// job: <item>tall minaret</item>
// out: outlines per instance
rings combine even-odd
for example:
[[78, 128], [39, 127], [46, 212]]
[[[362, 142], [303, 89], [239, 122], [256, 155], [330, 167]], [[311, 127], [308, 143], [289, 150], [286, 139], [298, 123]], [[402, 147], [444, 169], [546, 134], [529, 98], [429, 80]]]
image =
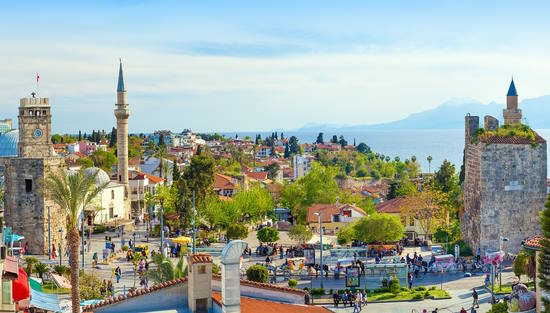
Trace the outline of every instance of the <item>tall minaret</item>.
[[126, 91], [123, 76], [122, 61], [120, 58], [120, 62], [117, 91], [117, 103], [114, 112], [117, 122], [117, 147], [118, 169], [118, 181], [125, 186], [125, 197], [128, 197], [129, 190], [128, 183], [128, 120], [130, 113], [127, 102]]
[[512, 80], [507, 93], [507, 107], [503, 110], [504, 124], [507, 125], [516, 125], [521, 123], [522, 116], [522, 112], [518, 107], [518, 96], [514, 82], [512, 77]]

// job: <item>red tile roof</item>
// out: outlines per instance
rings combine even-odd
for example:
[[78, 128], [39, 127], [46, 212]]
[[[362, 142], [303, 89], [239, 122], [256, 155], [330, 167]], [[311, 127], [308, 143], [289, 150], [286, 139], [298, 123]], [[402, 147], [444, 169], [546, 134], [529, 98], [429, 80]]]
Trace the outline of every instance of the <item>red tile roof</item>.
[[222, 190], [233, 189], [235, 188], [235, 184], [232, 182], [232, 178], [228, 176], [222, 174], [216, 173], [215, 176], [215, 180], [213, 186], [214, 189]]
[[306, 223], [318, 223], [319, 217], [315, 213], [322, 212], [322, 223], [332, 223], [332, 216], [339, 214], [345, 209], [350, 209], [354, 210], [359, 213], [365, 215], [364, 211], [354, 205], [346, 204], [312, 204], [308, 209]]
[[246, 174], [249, 179], [260, 180], [266, 180], [267, 178], [267, 172], [247, 172]]
[[210, 255], [209, 254], [205, 254], [197, 253], [192, 256], [192, 263], [212, 263], [212, 259]]
[[406, 201], [404, 197], [398, 197], [393, 199], [384, 201], [376, 206], [376, 211], [379, 213], [400, 213], [402, 209], [402, 208], [406, 203]]
[[148, 288], [140, 289], [136, 290], [125, 295], [121, 295], [113, 297], [103, 300], [96, 304], [88, 305], [82, 308], [82, 312], [86, 313], [90, 313], [99, 308], [102, 307], [117, 303], [126, 299], [132, 298], [151, 293], [152, 292], [164, 288], [185, 282], [187, 281], [187, 277], [173, 280], [154, 285]]
[[[331, 311], [321, 306], [305, 305], [290, 304], [256, 299], [245, 297], [241, 297], [241, 313], [255, 313], [259, 312], [264, 313], [326, 313]], [[222, 304], [222, 298], [221, 293], [213, 292], [212, 297], [213, 301], [217, 303], [221, 308]]]
[[524, 247], [535, 250], [540, 250], [543, 248], [542, 245], [543, 236], [538, 235], [538, 236], [531, 237], [525, 240]]
[[[534, 142], [528, 138], [510, 137], [490, 136], [492, 137], [484, 138], [480, 138], [480, 141], [485, 143], [494, 144], [531, 144]], [[541, 144], [546, 142], [546, 140], [539, 135], [539, 134], [535, 132], [535, 143], [540, 144]]]

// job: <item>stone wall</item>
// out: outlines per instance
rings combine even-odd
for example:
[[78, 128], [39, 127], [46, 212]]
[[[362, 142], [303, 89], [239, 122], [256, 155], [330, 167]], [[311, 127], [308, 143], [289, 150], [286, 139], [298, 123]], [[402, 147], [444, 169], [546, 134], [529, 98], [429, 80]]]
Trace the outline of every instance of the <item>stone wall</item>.
[[510, 240], [502, 245], [505, 251], [516, 253], [521, 249], [521, 241], [531, 236], [541, 233], [541, 226], [539, 220], [539, 213], [544, 207], [546, 198], [547, 158], [546, 142], [535, 147], [529, 144], [482, 144], [481, 169], [481, 230], [480, 243], [482, 251], [499, 249], [499, 236], [504, 236]]
[[464, 152], [465, 154], [465, 178], [463, 188], [464, 210], [461, 222], [461, 231], [464, 242], [465, 241], [469, 244], [473, 251], [476, 251], [477, 247], [477, 240], [480, 236], [481, 232], [479, 220], [481, 220], [481, 195], [480, 191], [481, 179], [481, 173], [480, 169], [481, 165], [481, 153], [482, 149], [480, 144], [473, 144], [467, 139]]
[[[40, 185], [48, 169], [55, 170], [64, 164], [62, 158], [53, 157], [44, 159], [40, 158], [13, 158], [4, 160], [5, 168], [5, 213], [4, 211], [6, 226], [11, 226], [14, 232], [25, 237], [24, 242], [28, 242], [29, 252], [33, 254], [48, 254], [48, 216], [47, 207], [50, 206], [51, 236], [51, 242], [55, 244], [57, 253], [59, 254], [59, 243], [63, 237], [63, 250], [66, 244], [65, 235], [65, 213], [59, 207], [49, 200], [46, 200], [41, 190]], [[30, 192], [26, 188], [26, 180], [30, 180]], [[62, 226], [63, 231], [60, 235], [59, 230]]]

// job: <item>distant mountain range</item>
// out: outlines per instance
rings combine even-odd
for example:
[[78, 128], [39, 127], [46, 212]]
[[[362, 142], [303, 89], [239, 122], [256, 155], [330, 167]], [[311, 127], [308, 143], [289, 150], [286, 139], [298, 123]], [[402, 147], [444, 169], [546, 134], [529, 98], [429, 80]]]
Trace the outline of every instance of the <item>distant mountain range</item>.
[[[308, 131], [312, 132], [323, 131], [357, 131], [370, 130], [415, 129], [459, 129], [464, 127], [464, 117], [467, 113], [480, 116], [480, 125], [483, 125], [483, 116], [487, 115], [491, 115], [503, 122], [502, 111], [506, 105], [493, 102], [486, 104], [470, 99], [463, 99], [461, 100], [453, 100], [445, 102], [433, 109], [417, 113], [414, 113], [403, 119], [387, 123], [339, 127], [335, 125], [307, 125], [299, 129], [299, 131]], [[523, 113], [524, 122], [535, 129], [550, 129], [550, 95], [540, 97], [531, 99], [526, 99], [520, 102], [519, 106]]]

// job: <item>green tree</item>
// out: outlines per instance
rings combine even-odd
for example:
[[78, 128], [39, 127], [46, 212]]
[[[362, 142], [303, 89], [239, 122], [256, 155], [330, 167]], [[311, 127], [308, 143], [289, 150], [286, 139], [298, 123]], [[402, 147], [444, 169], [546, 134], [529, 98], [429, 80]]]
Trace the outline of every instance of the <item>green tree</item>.
[[357, 150], [358, 152], [367, 154], [371, 152], [371, 148], [364, 143], [362, 142], [357, 146]]
[[401, 222], [399, 216], [387, 214], [381, 213], [383, 214], [374, 214], [360, 219], [352, 225], [354, 229], [355, 238], [363, 242], [371, 242], [375, 241], [386, 242], [392, 242], [397, 241], [403, 238], [404, 231], [404, 227]]
[[298, 140], [296, 136], [291, 136], [289, 140], [289, 150], [290, 154], [299, 154], [300, 152], [300, 147], [298, 143]]
[[231, 240], [238, 239], [243, 239], [247, 238], [248, 234], [248, 229], [246, 226], [239, 224], [233, 224], [228, 226], [226, 233], [226, 237]]
[[163, 178], [166, 178], [166, 174], [164, 170], [165, 164], [165, 159], [167, 154], [166, 147], [165, 145], [161, 145], [159, 144], [155, 149], [151, 151], [151, 153], [147, 159], [149, 159], [152, 157], [156, 158], [159, 162], [158, 169], [159, 176]]
[[323, 134], [324, 136], [323, 132], [320, 132], [317, 137], [316, 142], [318, 144], [324, 144]]
[[51, 139], [53, 141], [51, 142], [55, 144], [59, 143], [62, 143], [62, 136], [59, 134], [54, 134]]
[[91, 159], [87, 157], [82, 157], [78, 159], [77, 160], [77, 164], [81, 165], [84, 168], [93, 167], [94, 165], [94, 161]]
[[257, 232], [257, 237], [259, 241], [265, 243], [270, 243], [275, 242], [280, 239], [279, 238], [279, 231], [272, 227], [264, 227]]
[[[47, 198], [51, 200], [67, 213], [66, 222], [66, 229], [68, 233], [69, 253], [70, 253], [71, 281], [71, 286], [79, 286], [79, 253], [80, 237], [78, 228], [79, 212], [81, 208], [86, 208], [100, 192], [106, 188], [109, 182], [96, 187], [95, 181], [99, 171], [97, 171], [91, 175], [87, 175], [84, 168], [75, 173], [68, 175], [63, 169], [56, 172], [49, 172], [46, 177], [43, 183], [43, 190]], [[72, 288], [71, 293], [73, 313], [80, 313], [80, 297], [78, 288]]]
[[329, 142], [334, 143], [338, 143], [338, 139], [337, 135], [333, 135], [331, 141]]
[[437, 186], [444, 192], [450, 192], [453, 188], [454, 184], [453, 180], [455, 175], [455, 166], [447, 160], [445, 159], [443, 163], [439, 169], [435, 174], [435, 181]]
[[178, 163], [177, 165], [177, 160], [174, 160], [173, 165], [172, 174], [172, 178], [173, 182], [174, 182], [178, 181], [180, 177], [180, 173]]
[[338, 142], [338, 144], [339, 142], [342, 148], [346, 146], [348, 143], [345, 139], [343, 135], [340, 135]]
[[337, 235], [337, 240], [338, 244], [342, 245], [346, 245], [350, 243], [356, 236], [355, 235], [355, 227], [351, 224], [346, 227], [338, 232]]
[[184, 277], [183, 260], [183, 255], [175, 268], [170, 258], [164, 257], [160, 252], [152, 256], [152, 261], [155, 266], [151, 266], [149, 270], [146, 272], [146, 276], [154, 282], [159, 284], [163, 282], [168, 281], [175, 279]]
[[431, 155], [430, 154], [427, 158], [427, 160], [429, 163], [429, 173], [431, 173], [431, 162], [433, 159]]
[[248, 280], [263, 283], [267, 283], [269, 275], [268, 272], [267, 268], [261, 265], [257, 264], [252, 266], [248, 268], [246, 272], [247, 278]]
[[296, 225], [292, 227], [291, 227], [288, 232], [288, 236], [293, 240], [302, 243], [308, 242], [312, 237], [313, 235], [312, 231], [307, 227], [304, 225]]
[[116, 128], [113, 127], [110, 135], [109, 146], [111, 148], [112, 148], [116, 145], [117, 141], [117, 132]]
[[106, 171], [106, 172], [110, 172], [114, 164], [117, 163], [117, 157], [111, 152], [106, 151], [102, 150], [96, 150], [90, 155], [90, 159], [93, 161], [95, 166], [100, 168]]
[[518, 277], [518, 281], [521, 281], [521, 275], [525, 274], [526, 259], [526, 255], [523, 253], [519, 253], [516, 257], [513, 264], [513, 268], [514, 274]]
[[417, 188], [414, 183], [412, 183], [408, 177], [404, 176], [400, 181], [397, 189], [396, 190], [396, 196], [411, 196], [417, 193]]
[[201, 153], [201, 154], [193, 156], [189, 166], [184, 170], [183, 177], [191, 191], [195, 191], [197, 207], [203, 207], [203, 203], [208, 193], [212, 192], [212, 188], [215, 178], [215, 162], [213, 158], [205, 153]]
[[264, 170], [267, 171], [267, 177], [272, 180], [276, 178], [278, 173], [279, 173], [280, 167], [278, 163], [272, 163], [264, 167]]

